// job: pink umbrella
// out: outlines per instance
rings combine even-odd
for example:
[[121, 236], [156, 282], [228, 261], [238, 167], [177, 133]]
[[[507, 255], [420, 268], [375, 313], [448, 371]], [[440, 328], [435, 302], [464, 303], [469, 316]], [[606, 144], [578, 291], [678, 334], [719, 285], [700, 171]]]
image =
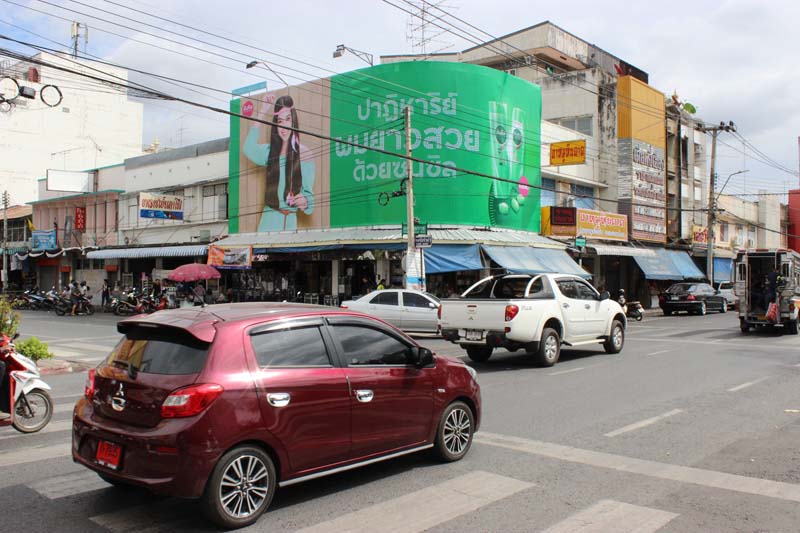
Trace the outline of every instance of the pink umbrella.
[[172, 271], [167, 277], [168, 280], [179, 282], [188, 282], [211, 279], [218, 279], [222, 276], [214, 267], [206, 264], [196, 263], [191, 263], [180, 266]]

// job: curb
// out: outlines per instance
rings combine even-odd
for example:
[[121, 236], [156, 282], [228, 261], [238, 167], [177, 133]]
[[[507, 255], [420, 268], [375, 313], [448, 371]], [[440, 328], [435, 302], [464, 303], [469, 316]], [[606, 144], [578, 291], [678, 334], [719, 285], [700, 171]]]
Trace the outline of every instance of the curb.
[[69, 361], [61, 359], [48, 359], [38, 361], [37, 366], [41, 375], [49, 375], [69, 373], [82, 372], [92, 367], [84, 363]]

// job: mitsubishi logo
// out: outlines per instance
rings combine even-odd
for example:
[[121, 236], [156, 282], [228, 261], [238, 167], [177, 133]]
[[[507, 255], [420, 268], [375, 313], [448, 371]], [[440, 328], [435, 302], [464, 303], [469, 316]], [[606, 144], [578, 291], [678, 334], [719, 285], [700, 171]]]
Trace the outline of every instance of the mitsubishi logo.
[[126, 405], [126, 401], [125, 394], [122, 383], [119, 383], [119, 387], [118, 390], [112, 398], [111, 403], [112, 408], [116, 411], [120, 412], [124, 410]]

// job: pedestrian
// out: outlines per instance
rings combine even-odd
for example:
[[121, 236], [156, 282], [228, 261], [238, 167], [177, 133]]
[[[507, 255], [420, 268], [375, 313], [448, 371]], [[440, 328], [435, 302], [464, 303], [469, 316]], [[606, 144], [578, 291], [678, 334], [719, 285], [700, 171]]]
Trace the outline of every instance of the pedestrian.
[[108, 279], [104, 279], [101, 291], [101, 304], [104, 310], [110, 299], [110, 289]]
[[155, 279], [152, 286], [152, 296], [157, 299], [160, 298], [162, 290], [161, 283], [160, 279]]
[[379, 283], [377, 287], [377, 290], [384, 290], [386, 287], [386, 279], [384, 278], [382, 278]]
[[777, 301], [778, 291], [778, 287], [783, 283], [783, 279], [780, 274], [777, 268], [773, 267], [766, 277], [766, 297], [765, 306]]
[[71, 316], [75, 316], [76, 311], [79, 301], [81, 294], [81, 290], [78, 284], [75, 280], [72, 280], [70, 284], [70, 297], [72, 305]]
[[370, 280], [368, 276], [362, 276], [361, 285], [361, 291], [364, 295], [369, 293], [372, 292], [374, 286], [372, 282]]

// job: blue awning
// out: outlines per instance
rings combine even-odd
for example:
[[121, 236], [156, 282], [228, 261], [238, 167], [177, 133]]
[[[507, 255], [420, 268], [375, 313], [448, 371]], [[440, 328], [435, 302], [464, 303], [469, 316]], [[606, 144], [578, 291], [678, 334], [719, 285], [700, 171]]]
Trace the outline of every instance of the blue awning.
[[480, 254], [479, 246], [475, 244], [468, 244], [464, 245], [433, 245], [432, 247], [424, 249], [425, 274], [433, 274], [466, 270], [479, 270], [484, 268], [482, 262]]
[[633, 256], [634, 259], [643, 272], [646, 279], [655, 280], [680, 280], [685, 279], [673, 261], [668, 256], [663, 249], [653, 249], [657, 253], [652, 256]]
[[714, 265], [714, 282], [727, 282], [731, 281], [732, 259], [728, 258], [713, 257]]
[[515, 273], [537, 274], [542, 273], [553, 273], [572, 274], [587, 278], [592, 277], [578, 265], [564, 250], [544, 248], [522, 247], [508, 247], [488, 245], [481, 246], [492, 260], [504, 268]]
[[89, 251], [85, 256], [89, 259], [141, 258], [170, 257], [193, 257], [206, 255], [207, 251], [207, 245], [189, 245], [187, 246], [173, 246], [130, 248], [105, 249]]
[[672, 261], [682, 276], [682, 279], [691, 280], [700, 280], [705, 279], [705, 275], [697, 266], [687, 252], [680, 250], [662, 250]]

